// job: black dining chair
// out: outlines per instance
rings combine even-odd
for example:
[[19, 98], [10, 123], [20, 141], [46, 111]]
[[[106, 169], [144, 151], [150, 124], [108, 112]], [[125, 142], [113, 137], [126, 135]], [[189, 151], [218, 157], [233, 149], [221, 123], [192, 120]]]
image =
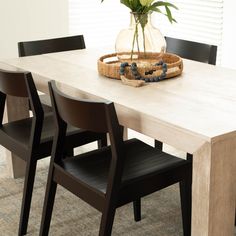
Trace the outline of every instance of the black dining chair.
[[[85, 43], [83, 35], [77, 35], [75, 36], [71, 36], [59, 38], [55, 38], [40, 40], [31, 41], [19, 42], [18, 45], [18, 51], [19, 57], [31, 56], [36, 55], [66, 51], [72, 50], [85, 49]], [[43, 106], [43, 108], [45, 112], [49, 112], [52, 110], [49, 96], [44, 94], [42, 94], [41, 96], [40, 94], [40, 99]]]
[[[59, 38], [55, 38], [40, 40], [21, 42], [18, 43], [18, 49], [19, 57], [31, 56], [49, 53], [61, 52], [66, 51], [73, 50], [86, 49], [85, 42], [83, 35], [77, 35], [75, 36], [71, 36]], [[43, 94], [39, 96], [44, 112], [51, 112], [52, 110], [51, 103], [50, 99], [48, 95]], [[134, 217], [136, 221], [137, 219], [138, 209], [134, 203]]]
[[81, 49], [85, 49], [85, 43], [83, 35], [77, 35], [75, 36], [71, 36], [59, 38], [55, 38], [40, 40], [31, 41], [19, 42], [18, 45], [18, 52], [20, 57], [36, 55], [59, 52], [73, 50]]
[[[169, 37], [165, 37], [167, 45], [167, 52], [170, 53], [176, 54], [183, 58], [184, 58], [197, 61], [214, 65], [216, 64], [217, 48], [217, 46], [213, 45], [209, 45], [207, 44], [190, 41], [174, 38]], [[137, 199], [134, 203], [135, 214], [135, 218], [137, 221], [141, 220], [141, 199]], [[155, 148], [162, 150], [163, 148], [163, 143], [158, 140], [155, 140], [154, 143]], [[192, 159], [192, 155], [188, 153], [187, 154], [187, 159], [190, 160]], [[236, 225], [236, 220], [235, 223]]]
[[[167, 47], [166, 52], [176, 54], [181, 57], [184, 58], [214, 65], [216, 64], [217, 48], [217, 46], [191, 41], [176, 38], [168, 37], [166, 35], [165, 40], [166, 38]], [[158, 148], [162, 149], [163, 145], [161, 141], [155, 140], [155, 147]]]
[[[36, 168], [38, 160], [46, 157], [51, 156], [51, 152], [54, 134], [55, 134], [55, 125], [52, 112], [45, 115], [42, 107], [34, 82], [31, 73], [27, 72], [13, 72], [0, 69], [0, 144], [26, 162], [26, 169], [22, 202], [19, 229], [19, 236], [26, 234], [30, 210], [31, 201], [34, 183]], [[106, 134], [82, 130], [69, 125], [65, 133], [67, 139], [64, 151], [72, 155], [74, 146], [75, 147], [95, 141], [99, 141], [99, 147], [106, 146]], [[32, 117], [27, 118], [11, 122], [3, 123], [3, 116], [7, 95], [18, 97], [27, 98], [29, 99], [33, 115]]]
[[[58, 184], [62, 186], [95, 208], [102, 213], [99, 236], [107, 236], [111, 235], [116, 208], [171, 185], [180, 181], [184, 229], [184, 236], [189, 235], [191, 229], [189, 228], [191, 219], [191, 194], [192, 162], [188, 160], [181, 159], [163, 152], [148, 145], [139, 140], [134, 139], [123, 141], [123, 130], [119, 124], [114, 105], [112, 102], [106, 101], [102, 102], [78, 99], [69, 96], [63, 93], [56, 87], [55, 82], [49, 82], [49, 87], [57, 130], [54, 141], [43, 211], [40, 232], [40, 236], [47, 236], [49, 232], [50, 224], [56, 191]], [[111, 146], [106, 147], [74, 156], [68, 156], [65, 151], [66, 143], [66, 130], [68, 125], [96, 132], [108, 133], [110, 138]]]
[[167, 52], [176, 54], [183, 58], [184, 58], [214, 65], [216, 64], [217, 48], [217, 46], [196, 42], [180, 39], [168, 37], [165, 37], [167, 45]]

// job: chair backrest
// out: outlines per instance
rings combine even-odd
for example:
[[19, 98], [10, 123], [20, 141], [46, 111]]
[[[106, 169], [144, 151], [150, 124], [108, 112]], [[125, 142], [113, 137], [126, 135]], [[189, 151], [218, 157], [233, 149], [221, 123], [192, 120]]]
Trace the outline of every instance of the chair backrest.
[[64, 121], [67, 123], [79, 128], [88, 130], [96, 132], [101, 132], [105, 133], [108, 132], [108, 128], [106, 114], [106, 107], [109, 103], [98, 102], [86, 100], [76, 99], [65, 94], [60, 91], [56, 86], [55, 82], [49, 82], [49, 89], [53, 106], [56, 108], [57, 115]]
[[29, 96], [26, 84], [26, 77], [28, 77], [29, 76], [27, 72], [26, 73], [24, 72], [14, 72], [2, 70], [0, 70], [0, 89], [1, 93], [5, 93], [4, 94], [13, 96], [18, 97], [29, 97]]
[[[65, 154], [65, 145], [67, 124], [70, 124], [76, 127], [95, 132], [109, 133], [111, 145], [111, 150], [112, 156], [109, 171], [107, 190], [106, 195], [110, 197], [114, 190], [113, 186], [118, 187], [121, 181], [125, 158], [124, 151], [124, 144], [122, 136], [123, 130], [119, 124], [114, 105], [112, 102], [99, 102], [77, 99], [71, 97], [58, 90], [53, 80], [49, 84], [49, 88], [53, 110], [56, 122], [56, 135], [54, 136], [52, 152], [52, 162], [59, 163]], [[101, 153], [102, 149], [100, 149]]]
[[33, 151], [33, 148], [37, 146], [40, 142], [40, 138], [42, 129], [44, 113], [33, 79], [31, 73], [27, 72], [15, 72], [3, 70], [0, 69], [0, 126], [2, 126], [3, 115], [6, 102], [6, 98], [8, 95], [16, 97], [27, 98], [29, 99], [31, 107], [33, 114], [31, 127], [31, 132], [29, 142], [29, 146]]
[[200, 43], [196, 42], [179, 39], [169, 37], [165, 37], [167, 45], [167, 52], [176, 54], [184, 58], [193, 60], [210, 64], [214, 65], [216, 64], [217, 46]]
[[80, 49], [84, 49], [85, 48], [85, 44], [83, 35], [78, 35], [76, 36], [72, 36], [60, 38], [47, 39], [43, 40], [20, 42], [18, 44], [18, 52], [20, 57], [27, 56], [43, 54], [48, 53], [58, 52], [72, 50]]
[[[123, 145], [122, 130], [119, 124], [114, 105], [112, 102], [98, 102], [89, 100], [74, 98], [67, 95], [61, 92], [56, 86], [55, 81], [49, 81], [49, 88], [52, 104], [53, 109], [56, 120], [56, 124], [57, 128], [58, 136], [65, 136], [65, 131], [68, 123], [69, 124], [79, 128], [88, 130], [94, 132], [105, 133], [109, 133], [113, 152], [114, 156], [117, 156], [119, 152], [119, 148]], [[62, 137], [58, 137], [59, 140]]]
[[30, 102], [34, 116], [38, 117], [42, 117], [43, 115], [43, 110], [40, 101], [32, 76], [30, 72], [18, 72], [8, 71], [0, 69], [0, 100], [1, 112], [5, 110], [4, 109], [6, 97], [8, 95], [16, 97], [21, 97], [28, 98]]

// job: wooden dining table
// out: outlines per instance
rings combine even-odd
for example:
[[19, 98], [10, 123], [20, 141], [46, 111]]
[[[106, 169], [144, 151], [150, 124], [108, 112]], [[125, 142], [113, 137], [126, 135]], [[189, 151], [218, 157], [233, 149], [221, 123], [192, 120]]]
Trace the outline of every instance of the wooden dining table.
[[[125, 85], [120, 80], [110, 79], [98, 74], [97, 63], [99, 56], [110, 52], [103, 49], [86, 49], [4, 60], [0, 63], [0, 67], [10, 67], [16, 70], [26, 70], [32, 72], [37, 89], [42, 92], [48, 93], [47, 81], [55, 80], [62, 91], [74, 96], [95, 99], [106, 99], [114, 102], [120, 124], [134, 130], [184, 151], [193, 154], [192, 210], [192, 236], [229, 236], [234, 234], [234, 218], [236, 193], [235, 189], [236, 163], [236, 71], [229, 69], [183, 59], [184, 68], [181, 76], [160, 82], [154, 83], [148, 83], [144, 86], [137, 88]], [[27, 116], [27, 101], [9, 97], [8, 102], [8, 119], [12, 120]], [[10, 163], [14, 176], [23, 175], [24, 165], [17, 157], [13, 156]]]

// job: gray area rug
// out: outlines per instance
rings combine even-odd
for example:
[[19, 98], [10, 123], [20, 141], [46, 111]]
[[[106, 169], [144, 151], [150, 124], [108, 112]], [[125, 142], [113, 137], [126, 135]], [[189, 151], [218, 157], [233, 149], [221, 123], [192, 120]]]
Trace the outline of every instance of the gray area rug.
[[[133, 212], [132, 203], [117, 209], [113, 229], [112, 235], [143, 236], [179, 236], [183, 235], [182, 230], [182, 226], [180, 206], [179, 191], [178, 185], [172, 186], [142, 199], [142, 221], [136, 223], [133, 219]], [[50, 235], [57, 236], [94, 236], [98, 235], [101, 213], [96, 210], [60, 186], [57, 191], [50, 231]], [[23, 179], [18, 179], [0, 178], [0, 236], [16, 236], [17, 233], [23, 186]], [[36, 178], [29, 224], [27, 236], [39, 235], [39, 229], [47, 175], [47, 167], [38, 167]]]

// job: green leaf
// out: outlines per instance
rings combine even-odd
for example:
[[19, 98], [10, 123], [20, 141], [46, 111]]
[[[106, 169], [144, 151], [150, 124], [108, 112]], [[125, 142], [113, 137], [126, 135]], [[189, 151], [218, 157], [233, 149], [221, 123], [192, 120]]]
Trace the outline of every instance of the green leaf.
[[133, 9], [137, 10], [137, 8], [138, 8], [140, 3], [139, 0], [135, 0], [131, 1], [133, 2]]
[[140, 13], [144, 14], [148, 13], [147, 7], [143, 6], [140, 4], [141, 5], [137, 8], [136, 12], [140, 12]]
[[179, 9], [173, 4], [167, 2], [159, 1], [154, 3], [151, 5], [157, 7], [164, 6], [171, 7], [176, 9], [177, 10]]
[[[120, 0], [120, 2], [129, 8], [132, 9], [130, 3], [130, 1], [128, 0]], [[101, 0], [103, 1], [105, 0]]]
[[172, 23], [173, 19], [170, 9], [166, 6], [165, 7], [167, 15], [168, 18], [171, 23]]
[[131, 8], [133, 12], [141, 12], [143, 6], [141, 4], [139, 0], [130, 0], [130, 4], [132, 5], [132, 8]]
[[154, 11], [162, 14], [164, 13], [158, 8], [154, 7], [150, 9], [150, 11]]
[[173, 17], [172, 20], [173, 22], [177, 23], [177, 22]]
[[[177, 22], [173, 17], [170, 9], [169, 9], [170, 7], [178, 10], [178, 9], [174, 4], [167, 2], [161, 1], [157, 1], [152, 4], [148, 6], [143, 6], [140, 2], [140, 0], [120, 0], [120, 3], [131, 9], [132, 12], [135, 12], [141, 14], [146, 14], [151, 11], [157, 12], [162, 14], [166, 16], [171, 23], [176, 22]], [[146, 25], [147, 21], [147, 19], [143, 19], [140, 18], [136, 19], [140, 22], [142, 27], [143, 27]], [[159, 8], [160, 7], [165, 7], [166, 13], [166, 14], [162, 12]], [[105, 1], [103, 0], [101, 0], [101, 3]], [[150, 2], [150, 3], [154, 1], [155, 0], [151, 1]]]

